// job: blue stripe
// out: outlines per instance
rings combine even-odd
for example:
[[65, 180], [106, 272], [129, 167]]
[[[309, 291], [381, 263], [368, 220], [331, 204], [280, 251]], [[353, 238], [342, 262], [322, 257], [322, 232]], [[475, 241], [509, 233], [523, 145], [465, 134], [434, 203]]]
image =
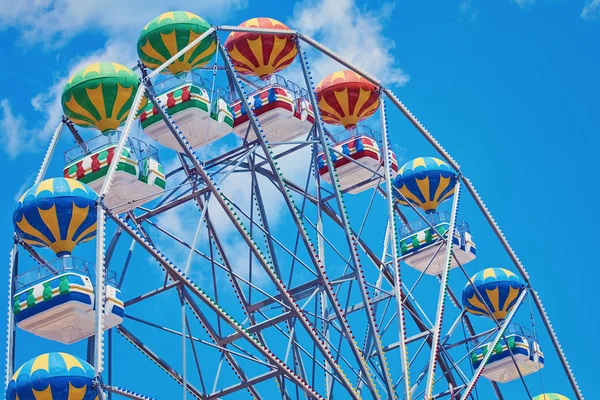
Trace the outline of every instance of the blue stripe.
[[23, 310], [14, 316], [17, 323], [62, 304], [72, 301], [90, 305], [92, 304], [90, 295], [77, 292], [69, 292], [71, 293], [56, 296], [49, 300], [40, 302], [33, 307]]

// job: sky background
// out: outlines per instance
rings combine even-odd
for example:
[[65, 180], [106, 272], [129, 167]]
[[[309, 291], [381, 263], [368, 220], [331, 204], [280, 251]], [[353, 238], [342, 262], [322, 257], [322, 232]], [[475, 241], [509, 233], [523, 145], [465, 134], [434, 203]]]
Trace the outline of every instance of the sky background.
[[[178, 1], [124, 1], [82, 2], [77, 0], [0, 2], [0, 39], [2, 59], [0, 90], [0, 138], [4, 176], [0, 237], [7, 254], [12, 241], [11, 215], [16, 200], [32, 183], [52, 133], [61, 116], [59, 97], [65, 82], [73, 71], [93, 61], [108, 60], [132, 66], [135, 61], [135, 41], [141, 28], [154, 16], [172, 9], [187, 9], [215, 24], [236, 24], [255, 16], [273, 17], [315, 38], [380, 79], [392, 89], [454, 157], [477, 188], [531, 275], [534, 288], [539, 292], [584, 393], [590, 399], [600, 394], [595, 377], [600, 352], [593, 343], [599, 324], [595, 316], [600, 263], [596, 257], [595, 205], [598, 197], [596, 164], [600, 113], [600, 56], [596, 48], [600, 34], [600, 0], [411, 0], [403, 1], [313, 0], [302, 2], [223, 0], [218, 2]], [[392, 139], [400, 161], [423, 155], [424, 142], [396, 113], [390, 113]], [[318, 77], [338, 69], [330, 60], [317, 56], [312, 63]], [[57, 154], [48, 175], [61, 175], [61, 157]], [[182, 216], [172, 215], [172, 227], [183, 229]], [[73, 141], [65, 135], [59, 147], [63, 150], [71, 146]], [[555, 390], [570, 394], [563, 381]]]

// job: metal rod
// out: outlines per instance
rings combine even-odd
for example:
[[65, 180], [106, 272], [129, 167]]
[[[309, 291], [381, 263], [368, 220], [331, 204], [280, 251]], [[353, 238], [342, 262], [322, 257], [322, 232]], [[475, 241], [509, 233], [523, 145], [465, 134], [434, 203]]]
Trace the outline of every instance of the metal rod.
[[53, 155], [60, 136], [61, 131], [64, 123], [61, 121], [55, 130], [53, 134], [49, 145], [35, 180], [34, 185], [38, 184], [43, 180], [48, 168], [51, 159]]
[[445, 299], [446, 295], [446, 287], [448, 283], [448, 276], [450, 269], [454, 233], [456, 226], [456, 218], [460, 195], [460, 181], [457, 181], [456, 184], [450, 220], [450, 225], [447, 232], [445, 256], [444, 257], [445, 266], [442, 275], [437, 306], [435, 325], [433, 331], [433, 339], [429, 362], [429, 368], [427, 374], [426, 399], [432, 398], [433, 394], [433, 388], [435, 379], [436, 359], [438, 353], [440, 341], [443, 317]]
[[386, 185], [386, 199], [388, 215], [388, 230], [385, 235], [391, 241], [392, 260], [393, 268], [395, 273], [394, 288], [394, 292], [396, 300], [396, 309], [399, 333], [400, 357], [402, 368], [402, 373], [404, 377], [404, 388], [405, 398], [409, 400], [413, 399], [410, 387], [409, 370], [406, 337], [406, 330], [404, 320], [404, 316], [402, 284], [400, 265], [398, 258], [398, 252], [396, 230], [396, 225], [394, 209], [393, 185], [391, 179], [391, 153], [387, 128], [387, 118], [385, 110], [385, 100], [380, 94], [381, 120], [384, 155], [384, 176]]

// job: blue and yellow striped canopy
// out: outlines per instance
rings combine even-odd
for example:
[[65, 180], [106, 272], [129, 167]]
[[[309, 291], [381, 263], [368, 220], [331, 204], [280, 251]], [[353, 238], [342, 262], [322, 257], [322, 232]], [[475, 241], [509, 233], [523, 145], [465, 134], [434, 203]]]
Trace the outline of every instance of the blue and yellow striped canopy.
[[70, 255], [76, 244], [91, 240], [96, 234], [96, 203], [97, 195], [90, 187], [76, 180], [64, 178], [50, 178], [34, 186], [24, 193], [18, 202], [13, 215], [13, 221], [16, 233], [26, 242], [33, 246], [51, 248], [59, 257]]
[[[427, 213], [433, 213], [441, 202], [451, 197], [454, 192], [456, 181], [456, 174], [445, 162], [439, 159], [431, 157], [420, 157], [406, 163], [399, 171], [394, 181], [396, 200], [403, 205], [408, 206], [409, 202], [415, 206], [421, 208]], [[403, 195], [408, 202], [403, 199], [399, 193]]]
[[537, 396], [532, 399], [534, 400], [569, 400], [568, 398], [562, 395], [553, 393], [545, 393], [547, 394], [542, 394]]
[[492, 313], [497, 320], [504, 320], [509, 312], [513, 309], [519, 296], [525, 287], [523, 281], [511, 271], [500, 268], [489, 268], [475, 274], [471, 279], [472, 283], [468, 282], [462, 293], [462, 303], [466, 310], [471, 314], [491, 317]]
[[6, 400], [95, 400], [99, 399], [98, 390], [93, 388], [94, 371], [93, 367], [84, 361], [70, 354], [58, 352], [43, 354], [30, 360], [21, 366], [14, 374], [8, 385], [6, 392]]

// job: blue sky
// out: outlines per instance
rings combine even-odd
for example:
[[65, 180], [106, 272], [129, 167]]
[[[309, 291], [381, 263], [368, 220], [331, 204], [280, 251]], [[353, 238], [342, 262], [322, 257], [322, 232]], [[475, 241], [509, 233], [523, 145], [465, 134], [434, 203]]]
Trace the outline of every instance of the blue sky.
[[[164, 2], [152, 1], [123, 3], [115, 0], [86, 4], [73, 0], [11, 2], [0, 0], [0, 40], [3, 44], [2, 83], [0, 87], [0, 142], [3, 148], [4, 195], [1, 199], [3, 228], [0, 237], [8, 254], [12, 232], [10, 220], [16, 197], [32, 183], [51, 134], [61, 114], [58, 98], [65, 80], [73, 70], [94, 60], [110, 60], [132, 65], [135, 60], [135, 36], [150, 18], [172, 8], [185, 9], [199, 14], [214, 24], [236, 24], [253, 16], [270, 16], [314, 37], [388, 84], [455, 158], [478, 189], [530, 273], [533, 285], [541, 296], [585, 395], [591, 398], [600, 393], [594, 380], [598, 350], [592, 343], [599, 325], [594, 317], [596, 285], [599, 277], [594, 224], [597, 176], [595, 169], [600, 121], [600, 57], [596, 49], [600, 31], [600, 0], [447, 0], [409, 0], [397, 2], [346, 0], [314, 0], [307, 2], [224, 0], [215, 5], [194, 1]], [[477, 269], [492, 266], [511, 267], [469, 199], [460, 204], [466, 210], [480, 250]], [[405, 160], [434, 153], [396, 111], [390, 111], [391, 135], [400, 159]], [[558, 361], [552, 356], [547, 368], [546, 389], [570, 395], [565, 381], [558, 378]], [[329, 60], [317, 56], [312, 60], [316, 75], [330, 73], [336, 68]], [[48, 174], [60, 175], [62, 159], [58, 153]], [[187, 232], [181, 221], [173, 218], [171, 228]], [[69, 149], [72, 141], [64, 137], [58, 149]], [[153, 366], [149, 364], [147, 373], [162, 377]], [[44, 350], [45, 343], [36, 341], [38, 352]]]

